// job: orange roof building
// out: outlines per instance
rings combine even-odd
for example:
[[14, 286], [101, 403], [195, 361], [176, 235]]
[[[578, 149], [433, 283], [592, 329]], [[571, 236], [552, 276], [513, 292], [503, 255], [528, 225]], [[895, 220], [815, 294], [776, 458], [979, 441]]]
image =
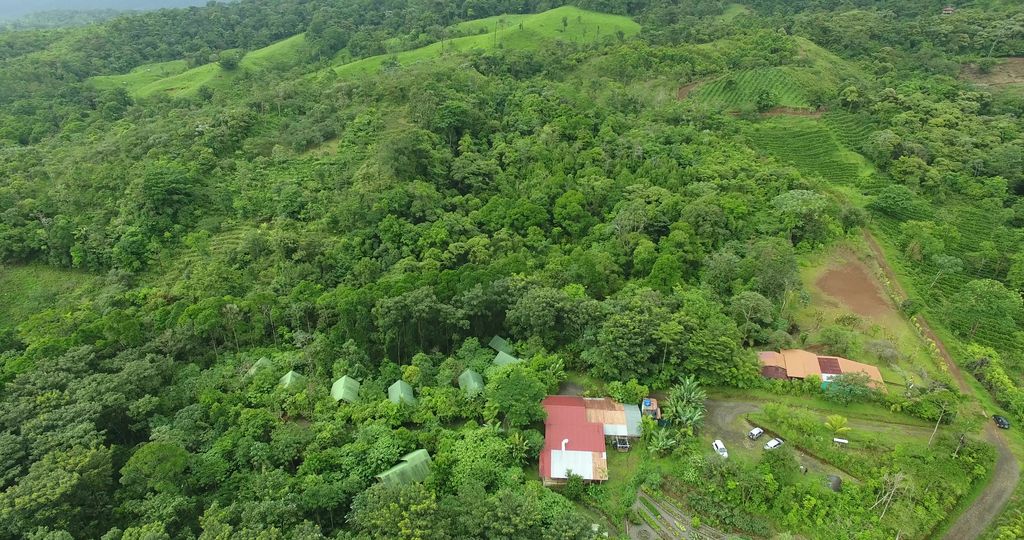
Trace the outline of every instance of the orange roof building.
[[882, 391], [887, 390], [878, 367], [834, 356], [821, 356], [809, 351], [798, 349], [789, 349], [777, 352], [771, 351], [758, 352], [758, 356], [762, 366], [762, 375], [769, 378], [784, 379], [803, 379], [811, 375], [818, 375], [825, 384], [834, 377], [842, 374], [859, 372], [864, 373], [869, 377], [871, 386]]

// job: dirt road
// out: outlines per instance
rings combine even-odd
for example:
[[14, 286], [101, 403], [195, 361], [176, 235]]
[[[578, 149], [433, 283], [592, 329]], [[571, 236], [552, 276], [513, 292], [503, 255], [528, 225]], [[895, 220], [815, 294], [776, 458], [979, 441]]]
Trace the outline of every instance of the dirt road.
[[[986, 440], [995, 446], [997, 453], [997, 460], [990, 482], [972, 504], [964, 510], [947, 532], [944, 538], [949, 540], [977, 539], [999, 515], [1012, 496], [1020, 477], [1020, 466], [1004, 437], [990, 421], [986, 426], [984, 432]], [[919, 315], [915, 317], [926, 336], [935, 342], [941, 356], [962, 393], [969, 395], [975, 394], [966, 381], [963, 374], [943, 343], [930, 327], [923, 316]], [[886, 260], [883, 250], [869, 231], [864, 230], [864, 239], [874, 254], [877, 262], [900, 297], [906, 297], [893, 270]]]

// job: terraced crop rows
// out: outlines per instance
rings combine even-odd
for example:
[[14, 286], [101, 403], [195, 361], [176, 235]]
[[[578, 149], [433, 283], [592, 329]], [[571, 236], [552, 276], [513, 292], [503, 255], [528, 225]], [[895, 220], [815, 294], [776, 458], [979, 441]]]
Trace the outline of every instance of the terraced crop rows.
[[692, 99], [726, 109], [734, 109], [753, 106], [756, 98], [762, 90], [767, 89], [773, 92], [779, 106], [797, 108], [809, 108], [809, 102], [801, 84], [795, 68], [757, 68], [722, 77], [704, 85], [692, 94]]
[[[1013, 246], [1000, 246], [996, 233], [1003, 226], [1003, 217], [995, 212], [987, 212], [970, 205], [952, 205], [939, 212], [933, 212], [920, 209], [905, 212], [897, 216], [875, 215], [874, 222], [891, 244], [898, 245], [902, 236], [901, 223], [912, 220], [929, 220], [939, 222], [947, 222], [962, 234], [960, 240], [946, 239], [945, 254], [960, 258], [967, 268], [962, 272], [954, 274], [940, 272], [940, 268], [930, 260], [916, 261], [905, 266], [905, 271], [909, 276], [920, 299], [933, 309], [943, 310], [949, 308], [956, 295], [968, 281], [975, 279], [998, 279], [1003, 277], [991, 267], [973, 268], [969, 263], [973, 253], [978, 251], [983, 242], [990, 241], [995, 242], [997, 251], [1006, 252], [1014, 250]], [[981, 344], [1004, 350], [1017, 346], [1014, 336], [990, 329], [989, 325], [982, 324], [971, 339]]]
[[835, 136], [838, 141], [851, 150], [859, 150], [875, 128], [869, 120], [857, 114], [841, 109], [827, 111], [822, 117], [822, 120]]
[[814, 120], [805, 118], [779, 117], [766, 120], [752, 126], [747, 135], [756, 146], [765, 150], [781, 161], [790, 163], [804, 174], [811, 176], [818, 176], [829, 182], [848, 185], [858, 185], [871, 174], [869, 167], [863, 158], [841, 146], [830, 131]]

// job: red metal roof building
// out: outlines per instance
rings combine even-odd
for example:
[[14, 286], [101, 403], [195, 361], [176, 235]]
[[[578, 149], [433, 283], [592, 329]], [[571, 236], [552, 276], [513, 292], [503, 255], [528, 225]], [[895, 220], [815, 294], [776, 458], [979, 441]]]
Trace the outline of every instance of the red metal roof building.
[[546, 485], [557, 484], [565, 481], [570, 471], [589, 481], [602, 481], [608, 478], [604, 428], [603, 424], [588, 421], [585, 398], [573, 396], [549, 396], [541, 403], [547, 412], [545, 423], [545, 444], [540, 456], [540, 475]]

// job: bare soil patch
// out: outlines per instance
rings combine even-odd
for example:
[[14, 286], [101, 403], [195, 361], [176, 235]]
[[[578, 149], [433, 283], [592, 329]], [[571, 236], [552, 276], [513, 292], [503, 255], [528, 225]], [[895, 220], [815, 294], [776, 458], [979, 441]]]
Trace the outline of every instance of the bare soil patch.
[[858, 315], [869, 317], [879, 317], [891, 313], [893, 309], [882, 293], [881, 289], [864, 264], [851, 257], [847, 257], [841, 263], [831, 265], [816, 282], [816, 286], [829, 296], [839, 301]]
[[1024, 57], [1011, 57], [1003, 59], [987, 73], [981, 73], [976, 64], [971, 64], [965, 65], [962, 71], [962, 77], [979, 84], [991, 86], [1002, 86], [1019, 84], [1024, 85]]
[[697, 88], [703, 81], [697, 81], [695, 82], [683, 85], [678, 88], [676, 98], [680, 101], [685, 100], [691, 92]]

